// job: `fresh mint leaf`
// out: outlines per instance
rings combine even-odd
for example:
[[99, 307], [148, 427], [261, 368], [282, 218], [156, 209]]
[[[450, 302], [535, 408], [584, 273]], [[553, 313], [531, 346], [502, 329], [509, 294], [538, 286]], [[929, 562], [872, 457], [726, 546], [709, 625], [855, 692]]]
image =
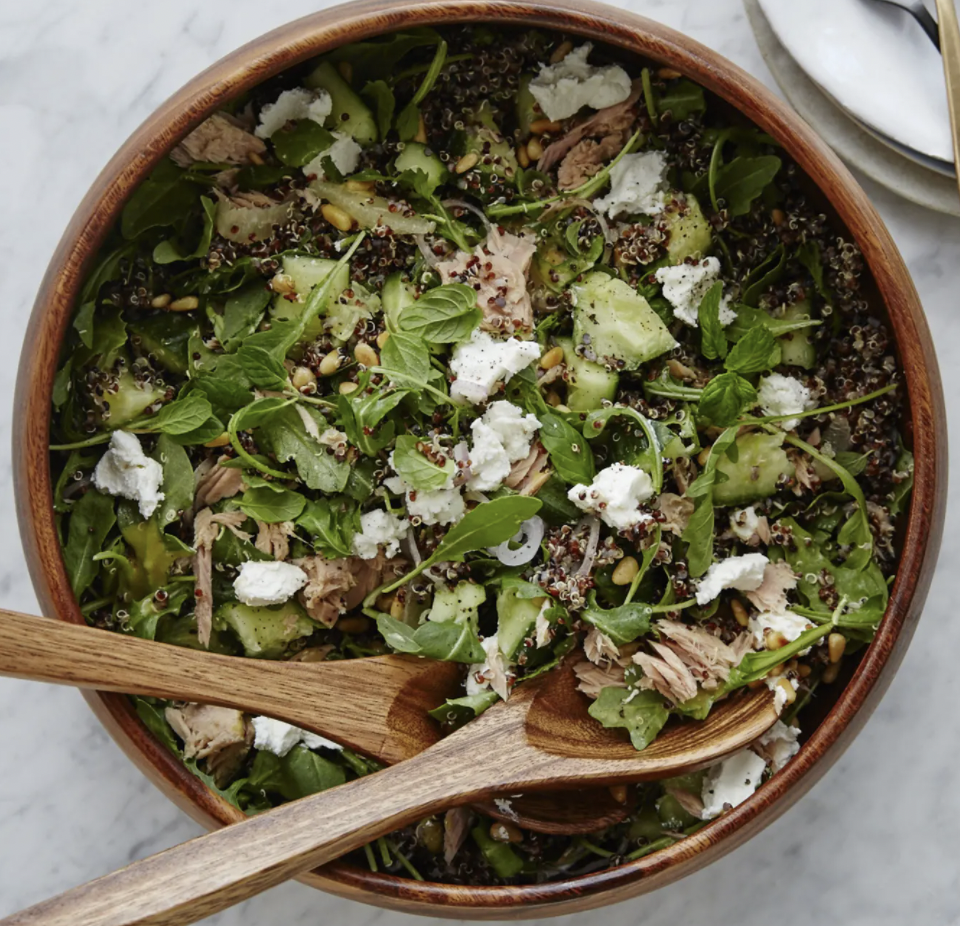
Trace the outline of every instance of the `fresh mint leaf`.
[[725, 368], [729, 371], [745, 375], [763, 372], [771, 369], [780, 363], [781, 349], [779, 344], [766, 326], [759, 326], [751, 329], [732, 347], [725, 361]]
[[711, 379], [701, 393], [698, 408], [698, 415], [710, 421], [718, 427], [727, 427], [733, 424], [745, 409], [756, 403], [757, 395], [756, 390], [748, 381], [734, 372], [726, 372]]
[[423, 441], [412, 435], [401, 435], [396, 439], [393, 457], [393, 467], [403, 480], [418, 490], [428, 491], [443, 488], [452, 476], [455, 468], [453, 458], [448, 455], [443, 468], [431, 462], [416, 446]]
[[381, 351], [381, 365], [385, 370], [393, 371], [423, 382], [429, 377], [431, 369], [429, 352], [423, 340], [414, 336], [400, 332], [390, 336]]
[[278, 523], [286, 521], [295, 521], [303, 511], [306, 501], [303, 495], [287, 489], [278, 492], [262, 487], [247, 489], [239, 501], [239, 506], [248, 516], [266, 523]]
[[255, 400], [238, 411], [231, 424], [235, 431], [244, 431], [251, 430], [259, 426], [286, 407], [291, 404], [292, 400], [279, 397], [265, 397]]
[[387, 615], [381, 615], [377, 617], [378, 629], [393, 651], [412, 654], [443, 661], [459, 662], [469, 664], [483, 662], [485, 654], [471, 622], [441, 621], [427, 621], [414, 630], [404, 623]]
[[702, 339], [701, 344], [702, 353], [709, 359], [723, 359], [727, 356], [728, 348], [726, 336], [720, 320], [720, 313], [723, 291], [723, 282], [717, 281], [707, 292], [701, 300], [698, 311], [698, 316]]
[[590, 484], [597, 473], [592, 450], [584, 436], [557, 414], [549, 413], [540, 416], [541, 426], [539, 434], [540, 439], [549, 456], [556, 474], [569, 484]]
[[321, 445], [308, 433], [304, 422], [295, 408], [289, 406], [281, 409], [260, 423], [257, 441], [269, 448], [280, 462], [294, 461], [301, 480], [310, 488], [329, 494], [342, 493], [349, 476], [350, 465], [345, 461], [337, 461], [327, 448]]
[[262, 389], [277, 390], [283, 389], [288, 383], [288, 374], [283, 364], [268, 351], [261, 347], [249, 345], [244, 345], [238, 350], [237, 355], [241, 368], [246, 376], [254, 386]]
[[467, 339], [482, 319], [482, 313], [476, 303], [476, 293], [473, 288], [464, 284], [454, 283], [440, 286], [429, 291], [405, 309], [400, 318], [400, 326], [403, 331], [432, 343], [451, 343]]
[[270, 302], [271, 296], [270, 290], [261, 283], [253, 283], [234, 292], [225, 302], [222, 316], [218, 315], [214, 317], [214, 328], [216, 336], [227, 352], [235, 351], [244, 338], [254, 333], [259, 325]]
[[638, 751], [642, 750], [654, 740], [668, 719], [669, 713], [662, 695], [654, 691], [640, 691], [626, 688], [608, 687], [601, 690], [599, 697], [589, 706], [589, 714], [607, 728], [623, 728], [628, 731], [632, 743]]
[[157, 227], [179, 227], [194, 205], [199, 196], [200, 186], [189, 179], [186, 171], [178, 167], [168, 158], [163, 158], [147, 179], [133, 193], [122, 210], [120, 227], [123, 237], [128, 240], [136, 238], [149, 229]]
[[213, 416], [212, 407], [208, 399], [201, 392], [194, 391], [165, 405], [161, 409], [149, 422], [151, 429], [171, 435], [179, 435], [186, 434], [202, 426]]
[[396, 430], [395, 420], [384, 420], [399, 404], [408, 393], [408, 388], [392, 389], [381, 386], [372, 392], [362, 388], [347, 396], [341, 395], [338, 400], [339, 417], [351, 443], [367, 456], [373, 457], [393, 441]]

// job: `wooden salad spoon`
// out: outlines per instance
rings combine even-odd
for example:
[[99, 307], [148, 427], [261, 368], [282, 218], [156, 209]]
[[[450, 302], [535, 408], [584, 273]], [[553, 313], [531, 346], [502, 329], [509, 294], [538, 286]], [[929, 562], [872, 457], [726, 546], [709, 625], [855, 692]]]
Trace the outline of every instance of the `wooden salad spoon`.
[[[378, 772], [260, 814], [165, 851], [2, 920], [0, 926], [171, 926], [202, 919], [431, 813], [498, 794], [614, 784], [661, 778], [697, 770], [749, 745], [777, 721], [772, 694], [766, 688], [740, 693], [719, 703], [704, 721], [671, 724], [641, 753], [615, 731], [602, 728], [590, 715], [569, 663], [523, 685], [472, 722], [415, 755]], [[344, 662], [337, 699], [327, 710], [349, 714], [359, 729], [395, 729], [408, 750], [424, 743], [423, 691], [437, 673], [453, 672], [443, 664], [392, 657], [378, 660], [390, 698], [376, 698], [372, 717], [370, 679], [362, 679], [355, 662]], [[271, 690], [293, 684], [282, 667], [258, 662], [276, 674], [261, 676], [260, 709], [273, 712], [280, 702]], [[94, 683], [61, 664], [58, 671], [40, 672], [46, 679]], [[304, 685], [300, 689], [305, 705], [316, 692]], [[362, 735], [358, 732], [348, 739], [359, 748]], [[308, 707], [301, 708], [303, 721], [311, 720]], [[42, 658], [57, 658], [51, 646]]]
[[[440, 727], [426, 712], [461, 694], [461, 666], [398, 655], [312, 663], [245, 659], [178, 647], [0, 609], [0, 675], [100, 690], [225, 706], [280, 719], [319, 734], [384, 763], [393, 765], [426, 749], [441, 737]], [[514, 798], [499, 806], [493, 799], [476, 806], [481, 812], [543, 834], [582, 835], [623, 821], [631, 809], [603, 789], [587, 794], [565, 793]], [[345, 701], [343, 691], [363, 691], [362, 697]], [[402, 696], [405, 710], [398, 715], [395, 701]]]

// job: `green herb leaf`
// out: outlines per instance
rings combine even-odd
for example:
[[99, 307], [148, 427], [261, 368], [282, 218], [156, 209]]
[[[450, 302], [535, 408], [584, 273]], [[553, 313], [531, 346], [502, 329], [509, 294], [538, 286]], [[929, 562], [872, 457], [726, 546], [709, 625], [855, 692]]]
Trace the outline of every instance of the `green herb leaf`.
[[702, 338], [702, 353], [709, 359], [722, 359], [726, 357], [728, 349], [726, 335], [720, 321], [720, 311], [723, 292], [723, 284], [719, 280], [707, 292], [702, 299], [698, 311], [698, 315]]
[[729, 341], [738, 341], [743, 337], [753, 328], [759, 326], [765, 327], [775, 338], [794, 331], [819, 326], [822, 322], [818, 319], [805, 318], [787, 319], [776, 319], [763, 310], [740, 304], [734, 307], [738, 317], [725, 328], [725, 334]]
[[520, 496], [508, 496], [494, 499], [480, 504], [466, 513], [463, 519], [450, 529], [429, 559], [431, 563], [451, 560], [460, 562], [467, 553], [500, 544], [512, 538], [518, 531], [522, 523], [537, 513], [542, 503], [536, 498]]
[[[584, 421], [583, 430], [584, 436], [591, 441], [601, 436], [612, 419], [620, 417], [628, 419], [626, 423], [627, 431], [622, 442], [623, 452], [618, 456], [619, 461], [643, 468], [651, 477], [655, 495], [662, 491], [663, 477], [662, 446], [652, 422], [633, 408], [623, 405], [615, 405], [591, 412]], [[635, 428], [631, 427], [631, 421], [640, 427], [641, 434], [637, 434]], [[642, 438], [643, 444], [639, 443], [638, 438]]]
[[349, 476], [349, 464], [345, 461], [337, 461], [327, 448], [319, 444], [307, 431], [305, 424], [296, 408], [289, 406], [281, 409], [260, 423], [257, 440], [266, 445], [280, 462], [294, 461], [301, 479], [309, 488], [331, 494], [342, 492]]
[[556, 474], [569, 484], [588, 484], [592, 482], [596, 472], [593, 454], [585, 437], [562, 418], [554, 413], [540, 415], [541, 426], [539, 437], [544, 447], [548, 452]]
[[717, 170], [715, 186], [716, 198], [724, 200], [731, 215], [735, 217], [749, 213], [754, 202], [774, 179], [782, 166], [781, 158], [774, 156], [762, 156], [758, 157], [738, 157]]
[[303, 511], [306, 503], [304, 496], [296, 492], [285, 489], [278, 492], [262, 487], [247, 489], [239, 501], [239, 506], [248, 516], [266, 523], [278, 523], [286, 521], [295, 521]]
[[100, 564], [92, 559], [102, 548], [105, 540], [116, 521], [114, 498], [94, 490], [89, 490], [75, 503], [71, 511], [67, 539], [63, 552], [64, 562], [74, 595], [78, 598], [90, 585], [96, 576]]
[[669, 716], [663, 697], [655, 691], [639, 691], [635, 689], [608, 687], [601, 690], [599, 697], [589, 706], [589, 714], [607, 728], [624, 728], [628, 731], [633, 745], [639, 752], [652, 742], [665, 724]]
[[360, 95], [371, 102], [376, 115], [380, 139], [386, 139], [393, 121], [396, 104], [395, 96], [389, 84], [383, 80], [367, 81]]
[[432, 343], [450, 343], [466, 340], [481, 321], [482, 313], [476, 303], [476, 293], [473, 288], [464, 284], [455, 283], [442, 285], [429, 291], [405, 309], [400, 318], [400, 326], [402, 330]]
[[448, 456], [444, 466], [440, 467], [432, 463], [415, 446], [422, 441], [413, 435], [401, 435], [396, 439], [393, 457], [393, 467], [403, 480], [416, 489], [428, 491], [443, 488], [454, 474], [454, 460]]
[[199, 197], [201, 187], [187, 178], [187, 172], [178, 167], [169, 158], [163, 158], [147, 179], [137, 187], [124, 207], [121, 217], [121, 233], [125, 239], [130, 240], [139, 237], [143, 232], [155, 227], [178, 226], [190, 212]]
[[793, 641], [775, 650], [748, 653], [743, 658], [739, 665], [731, 669], [730, 675], [724, 686], [724, 691], [733, 691], [750, 683], [765, 678], [773, 668], [788, 661], [809, 647], [814, 645], [831, 630], [831, 626], [818, 626], [805, 631]]
[[786, 265], [786, 250], [781, 244], [757, 267], [747, 275], [743, 283], [744, 292], [742, 300], [745, 305], [753, 307], [758, 306], [760, 297], [772, 286], [776, 284], [782, 276]]
[[469, 695], [453, 699], [447, 699], [443, 705], [428, 711], [429, 715], [439, 722], [446, 730], [455, 730], [477, 717], [500, 700], [499, 695], [490, 688], [473, 695]]
[[652, 612], [649, 605], [638, 603], [627, 604], [608, 610], [603, 610], [596, 605], [595, 597], [591, 596], [588, 606], [581, 614], [582, 619], [586, 621], [608, 636], [617, 647], [626, 644], [649, 632]]
[[311, 119], [304, 119], [296, 122], [293, 128], [289, 130], [282, 129], [274, 133], [270, 139], [277, 157], [284, 164], [291, 167], [303, 167], [332, 145], [335, 139], [332, 133]]
[[745, 409], [756, 403], [757, 393], [753, 386], [735, 372], [727, 372], [714, 377], [704, 388], [701, 394], [697, 412], [699, 416], [708, 420], [720, 427], [727, 427], [733, 424]]
[[684, 78], [671, 84], [667, 90], [660, 94], [657, 99], [657, 107], [661, 113], [670, 112], [674, 122], [684, 121], [694, 114], [706, 112], [706, 101], [703, 89], [692, 81]]
[[416, 103], [410, 102], [401, 111], [396, 121], [397, 131], [400, 139], [405, 142], [410, 141], [415, 137], [419, 129], [420, 110]]
[[163, 472], [162, 489], [164, 496], [156, 514], [161, 531], [169, 524], [179, 520], [181, 512], [188, 511], [193, 503], [195, 482], [193, 466], [185, 450], [168, 435], [162, 433], [158, 439], [152, 457], [161, 464]]
[[796, 253], [796, 258], [809, 272], [818, 292], [828, 303], [832, 302], [831, 294], [824, 281], [824, 274], [821, 251], [819, 246], [815, 241], [809, 240], [799, 246]]
[[330, 559], [351, 556], [353, 552], [352, 538], [360, 529], [360, 510], [352, 500], [342, 497], [330, 499], [309, 500], [300, 516], [296, 520], [296, 526], [310, 535], [315, 550]]
[[431, 370], [429, 351], [422, 339], [401, 332], [390, 336], [381, 352], [381, 366], [390, 371], [400, 373], [417, 380], [424, 381], [428, 378]]
[[253, 283], [234, 292], [225, 302], [222, 316], [215, 316], [214, 321], [215, 334], [227, 352], [235, 351], [242, 340], [255, 332], [271, 299], [271, 294], [268, 288], [259, 283]]
[[196, 245], [191, 248], [185, 245], [179, 236], [161, 242], [155, 247], [152, 255], [155, 263], [162, 265], [180, 261], [185, 261], [205, 257], [210, 247], [214, 231], [216, 208], [213, 199], [201, 195], [200, 200], [202, 211], [202, 228]]
[[167, 590], [167, 596], [162, 605], [157, 602], [154, 591], [131, 605], [126, 625], [134, 635], [143, 639], [155, 640], [159, 619], [166, 615], [174, 615], [179, 613], [184, 603], [193, 596], [193, 586], [185, 583], [179, 583]]
[[725, 368], [730, 371], [745, 375], [763, 372], [771, 369], [780, 362], [781, 352], [780, 346], [768, 328], [763, 326], [751, 329], [732, 347], [725, 361]]
[[203, 425], [212, 415], [212, 407], [208, 399], [201, 393], [194, 391], [163, 406], [156, 416], [149, 420], [150, 429], [173, 435], [185, 434]]
[[237, 355], [243, 372], [253, 385], [262, 389], [281, 390], [288, 384], [288, 375], [285, 366], [269, 352], [262, 347], [247, 345], [238, 350]]
[[402, 622], [387, 615], [380, 614], [377, 619], [378, 629], [393, 651], [418, 655], [433, 659], [471, 664], [483, 661], [486, 656], [471, 622], [441, 621], [427, 621], [414, 630]]

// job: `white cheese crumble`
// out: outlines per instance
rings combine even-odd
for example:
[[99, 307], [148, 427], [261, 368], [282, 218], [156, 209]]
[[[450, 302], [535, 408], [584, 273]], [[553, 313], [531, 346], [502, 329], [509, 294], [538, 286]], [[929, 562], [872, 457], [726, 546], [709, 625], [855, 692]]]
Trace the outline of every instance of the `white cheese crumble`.
[[776, 723], [757, 740], [759, 746], [763, 747], [765, 752], [770, 757], [772, 772], [779, 772], [800, 750], [798, 739], [800, 731], [797, 727], [787, 725], [780, 721]]
[[703, 783], [701, 796], [704, 806], [701, 819], [708, 820], [720, 815], [728, 807], [736, 807], [750, 797], [760, 784], [761, 777], [766, 767], [766, 762], [750, 750], [743, 750], [709, 769]]
[[324, 748], [342, 750], [342, 746], [326, 738], [279, 720], [262, 716], [258, 716], [251, 719], [255, 737], [254, 744], [255, 749], [271, 752], [279, 757], [285, 756], [297, 745], [301, 743], [310, 749]]
[[322, 151], [302, 168], [304, 174], [309, 177], [314, 176], [322, 179], [325, 175], [322, 161], [329, 157], [336, 168], [342, 175], [346, 176], [356, 172], [362, 152], [361, 146], [350, 136], [337, 132], [333, 132], [334, 141], [329, 147]]
[[581, 510], [596, 514], [609, 526], [619, 530], [626, 530], [649, 517], [638, 510], [638, 506], [653, 495], [653, 485], [650, 476], [640, 468], [620, 463], [616, 463], [598, 472], [590, 486], [579, 484], [568, 491], [568, 498]]
[[93, 479], [95, 486], [99, 491], [138, 502], [140, 513], [145, 518], [150, 518], [165, 496], [159, 490], [163, 480], [162, 464], [145, 455], [136, 434], [116, 430], [111, 437], [109, 448], [99, 461], [95, 469]]
[[259, 138], [269, 138], [290, 121], [309, 119], [322, 125], [332, 111], [332, 100], [329, 93], [325, 90], [312, 91], [305, 88], [295, 88], [281, 93], [274, 103], [264, 105], [261, 110], [259, 120], [255, 133]]
[[[690, 326], [698, 328], [698, 310], [704, 296], [719, 278], [721, 265], [716, 257], [707, 257], [698, 262], [687, 263], [661, 268], [656, 271], [657, 282], [661, 284], [663, 296], [672, 305], [674, 316]], [[726, 326], [736, 319], [736, 312], [729, 307], [729, 297], [724, 296], [721, 301], [719, 317], [721, 325]]]
[[764, 681], [766, 687], [774, 693], [775, 697], [774, 705], [777, 715], [781, 714], [787, 702], [787, 691], [782, 683], [785, 682], [791, 686], [795, 693], [799, 686], [799, 682], [795, 679], [781, 675], [777, 676], [767, 677]]
[[748, 629], [752, 633], [757, 646], [764, 646], [765, 631], [778, 632], [789, 642], [795, 640], [808, 628], [812, 625], [807, 619], [788, 610], [779, 613], [773, 612], [763, 612], [749, 617]]
[[363, 560], [373, 559], [378, 555], [379, 547], [383, 546], [386, 557], [390, 558], [399, 554], [400, 542], [406, 534], [410, 525], [408, 520], [381, 509], [377, 509], [363, 513], [360, 519], [361, 529], [359, 533], [354, 534], [352, 543], [354, 553]]
[[729, 557], [719, 562], [711, 564], [706, 573], [699, 581], [696, 594], [697, 604], [703, 606], [716, 598], [723, 590], [732, 588], [744, 591], [753, 591], [759, 588], [763, 581], [765, 567], [769, 560], [764, 554], [750, 553], [745, 555]]
[[[797, 414], [816, 407], [816, 401], [807, 387], [794, 377], [772, 372], [769, 376], [761, 377], [758, 387], [758, 403], [766, 415], [775, 416]], [[788, 431], [796, 427], [800, 421], [797, 417], [778, 422], [779, 426]]]
[[530, 91], [548, 119], [556, 121], [571, 117], [586, 105], [594, 109], [601, 109], [621, 102], [629, 97], [632, 88], [630, 77], [623, 68], [613, 65], [598, 68], [588, 64], [587, 59], [592, 49], [592, 43], [586, 43], [572, 51], [556, 64], [542, 66], [539, 72], [529, 85]]
[[481, 404], [494, 393], [500, 380], [508, 381], [511, 377], [540, 358], [540, 345], [534, 341], [523, 341], [513, 338], [498, 340], [478, 328], [474, 330], [469, 341], [456, 345], [450, 363], [450, 369], [456, 378], [450, 389], [451, 399]]
[[243, 604], [253, 607], [270, 606], [284, 603], [305, 585], [308, 579], [306, 573], [299, 567], [289, 563], [275, 562], [247, 561], [240, 566], [239, 574], [234, 583], [234, 590], [238, 598]]
[[664, 183], [667, 164], [664, 154], [658, 150], [625, 155], [610, 171], [611, 189], [607, 196], [594, 200], [594, 207], [605, 212], [612, 219], [623, 213], [653, 215], [661, 213], [665, 205]]
[[752, 506], [732, 512], [729, 518], [731, 532], [744, 543], [748, 543], [753, 537], [759, 526], [760, 520], [754, 507]]
[[532, 414], [524, 415], [523, 410], [507, 401], [499, 401], [491, 404], [482, 418], [472, 422], [473, 445], [470, 455], [471, 478], [468, 483], [469, 488], [476, 491], [487, 491], [498, 487], [510, 473], [512, 464], [529, 456], [533, 436], [540, 427], [540, 421]]

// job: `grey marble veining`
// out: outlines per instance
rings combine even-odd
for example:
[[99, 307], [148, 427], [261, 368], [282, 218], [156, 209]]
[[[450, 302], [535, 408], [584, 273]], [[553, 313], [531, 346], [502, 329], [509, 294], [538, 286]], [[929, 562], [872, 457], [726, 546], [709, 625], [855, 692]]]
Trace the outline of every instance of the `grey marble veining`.
[[[576, 918], [611, 926], [722, 923], [843, 924], [847, 926], [943, 926], [960, 922], [960, 853], [955, 834], [960, 826], [960, 790], [955, 785], [959, 721], [954, 657], [960, 645], [956, 603], [960, 598], [960, 527], [949, 521], [941, 561], [923, 621], [898, 676], [877, 713], [844, 757], [801, 803], [752, 841], [713, 866], [651, 896]], [[0, 310], [4, 324], [0, 364], [0, 447], [10, 447], [12, 391], [24, 326], [39, 281], [64, 225], [97, 172], [127, 135], [170, 93], [216, 59], [256, 35], [326, 4], [296, 0], [273, 4], [234, 0], [228, 4], [201, 4], [180, 0], [148, 5], [117, 0], [34, 0], [30, 3], [0, 0], [0, 250]], [[4, 680], [0, 682], [0, 916], [199, 833], [198, 828], [160, 795], [123, 757], [74, 691]], [[960, 222], [915, 208], [883, 189], [867, 186], [913, 272], [934, 331], [953, 426], [960, 428], [960, 298]], [[633, 0], [619, 5], [672, 25], [716, 48], [772, 86], [738, 0]], [[412, 926], [416, 919], [357, 905], [290, 883], [209, 920], [219, 926], [297, 925], [318, 922]], [[4, 448], [0, 463], [0, 604], [27, 612], [36, 608], [14, 525], [14, 498], [8, 451]]]

